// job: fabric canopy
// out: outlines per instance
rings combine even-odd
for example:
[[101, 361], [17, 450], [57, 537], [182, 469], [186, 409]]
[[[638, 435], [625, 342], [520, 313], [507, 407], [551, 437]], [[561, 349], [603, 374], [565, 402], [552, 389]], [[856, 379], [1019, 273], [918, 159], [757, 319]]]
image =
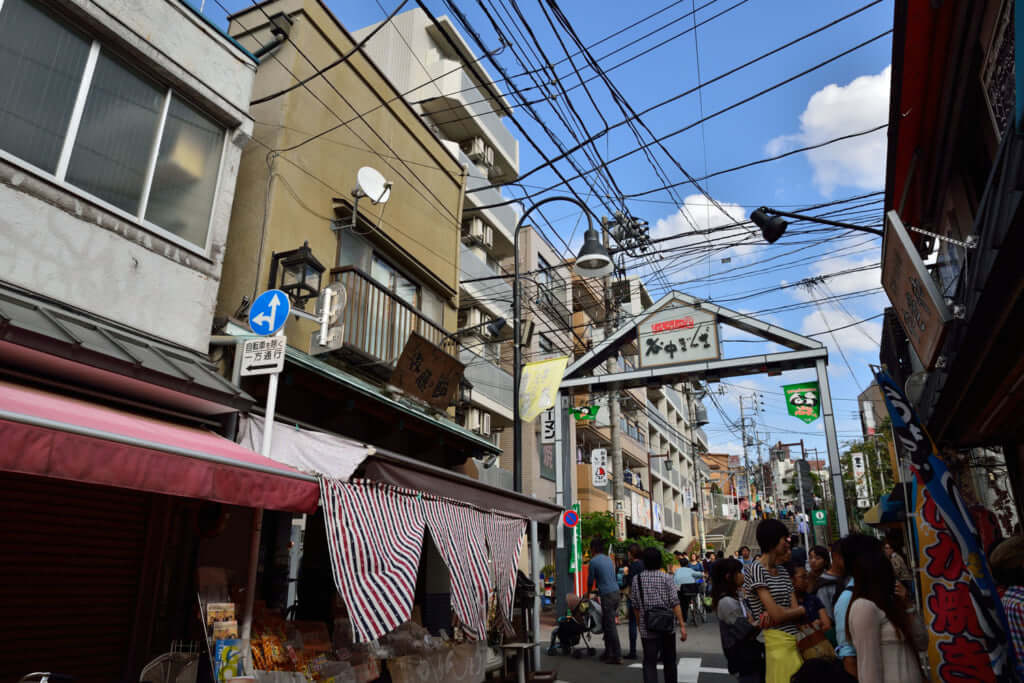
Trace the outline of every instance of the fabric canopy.
[[215, 434], [5, 382], [0, 382], [0, 470], [184, 497], [195, 498], [242, 506], [311, 513], [315, 511], [320, 495], [315, 479], [253, 452]]
[[448, 568], [451, 586], [451, 601], [455, 612], [463, 624], [468, 634], [479, 639], [484, 638], [486, 631], [486, 615], [490, 583], [486, 543], [485, 515], [474, 508], [441, 500], [424, 500], [423, 506], [430, 534]]
[[555, 523], [563, 512], [560, 507], [522, 494], [486, 484], [462, 474], [443, 469], [406, 457], [378, 452], [369, 456], [365, 461], [364, 470], [367, 478], [464, 502], [486, 511], [493, 509], [515, 517], [530, 519], [543, 523]]
[[[367, 449], [365, 445], [336, 435], [297, 427], [276, 420], [269, 457], [304, 472], [346, 482], [366, 457]], [[240, 418], [238, 442], [251, 450], [257, 450], [261, 447], [265, 421], [261, 416], [250, 415]]]
[[513, 587], [526, 528], [526, 520], [509, 518], [493, 513], [486, 518], [486, 538], [491, 554], [497, 592], [499, 609], [506, 619], [511, 622], [511, 608], [514, 595]]

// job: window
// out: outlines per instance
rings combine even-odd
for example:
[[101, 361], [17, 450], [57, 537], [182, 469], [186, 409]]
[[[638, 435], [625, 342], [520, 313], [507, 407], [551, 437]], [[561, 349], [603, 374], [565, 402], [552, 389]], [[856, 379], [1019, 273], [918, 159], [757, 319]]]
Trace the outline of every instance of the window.
[[550, 266], [544, 258], [539, 253], [537, 259], [538, 267], [538, 271], [536, 274], [536, 282], [540, 285], [544, 285], [549, 283], [551, 278]]
[[160, 228], [186, 242], [205, 248], [226, 131], [165, 87], [140, 74], [95, 42], [45, 13], [28, 0], [3, 0], [0, 10], [0, 149], [138, 219]]
[[548, 337], [541, 333], [538, 338], [538, 344], [541, 351], [545, 353], [553, 353], [556, 351], [556, 347], [553, 341]]
[[419, 308], [419, 289], [418, 285], [406, 277], [395, 268], [375, 254], [373, 258], [371, 269], [371, 277], [395, 295], [399, 299], [415, 308]]

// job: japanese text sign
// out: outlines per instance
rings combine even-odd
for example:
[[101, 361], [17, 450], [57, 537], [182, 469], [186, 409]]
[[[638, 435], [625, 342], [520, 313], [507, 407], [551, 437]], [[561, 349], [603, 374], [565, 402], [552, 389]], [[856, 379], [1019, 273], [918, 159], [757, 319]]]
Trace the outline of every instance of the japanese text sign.
[[909, 460], [914, 486], [916, 546], [922, 595], [922, 615], [929, 634], [928, 657], [933, 680], [997, 681], [1012, 678], [1007, 620], [988, 563], [978, 540], [978, 532], [956, 483], [903, 391], [885, 372], [877, 372], [876, 377], [891, 419], [894, 439], [902, 459]]
[[946, 325], [951, 319], [951, 315], [933, 279], [926, 269], [909, 235], [896, 212], [891, 210], [886, 215], [886, 226], [882, 252], [882, 284], [898, 316], [903, 330], [926, 369], [932, 369], [943, 341]]
[[857, 499], [857, 504], [859, 508], [867, 508], [870, 504], [870, 495], [864, 454], [860, 452], [851, 452], [852, 468]]
[[247, 376], [273, 374], [279, 373], [283, 370], [286, 348], [286, 337], [282, 336], [266, 337], [258, 339], [246, 339], [243, 343], [241, 366], [241, 376]]
[[602, 448], [591, 450], [592, 486], [602, 488], [607, 486], [609, 473], [608, 470], [608, 463], [607, 450]]
[[557, 473], [555, 464], [557, 427], [556, 420], [556, 407], [550, 407], [541, 414], [540, 423], [540, 477], [555, 482]]
[[720, 354], [717, 318], [715, 313], [691, 306], [668, 305], [640, 322], [637, 327], [639, 340], [641, 367], [651, 367], [718, 359]]
[[389, 382], [411, 395], [421, 399], [440, 410], [445, 410], [451, 403], [463, 375], [464, 367], [462, 363], [416, 332], [411, 332]]
[[818, 381], [783, 386], [789, 414], [800, 419], [806, 423], [810, 423], [819, 418], [820, 414], [820, 393]]
[[563, 357], [526, 364], [522, 369], [519, 400], [520, 412], [520, 419], [525, 422], [532, 421], [543, 411], [555, 405], [558, 389], [561, 383], [568, 361], [568, 357]]

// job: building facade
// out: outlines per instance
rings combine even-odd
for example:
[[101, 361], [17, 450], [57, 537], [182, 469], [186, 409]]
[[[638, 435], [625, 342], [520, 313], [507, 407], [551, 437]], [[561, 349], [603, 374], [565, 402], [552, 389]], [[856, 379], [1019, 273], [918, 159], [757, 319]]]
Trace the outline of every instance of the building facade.
[[[252, 508], [273, 505], [254, 472], [228, 464], [241, 450], [222, 436], [253, 399], [222, 378], [208, 355], [240, 158], [254, 127], [248, 108], [257, 59], [179, 0], [155, 0], [140, 8], [123, 2], [5, 0], [0, 5], [0, 377], [0, 443], [0, 522], [10, 534], [2, 575], [6, 619], [0, 629], [0, 677], [13, 680], [39, 669], [64, 672], [79, 680], [137, 680], [144, 663], [194, 633], [195, 565], [213, 562], [218, 551], [236, 552], [244, 569]], [[234, 513], [230, 531], [218, 549], [200, 530], [213, 505]], [[231, 475], [245, 491], [216, 485], [214, 471]]]

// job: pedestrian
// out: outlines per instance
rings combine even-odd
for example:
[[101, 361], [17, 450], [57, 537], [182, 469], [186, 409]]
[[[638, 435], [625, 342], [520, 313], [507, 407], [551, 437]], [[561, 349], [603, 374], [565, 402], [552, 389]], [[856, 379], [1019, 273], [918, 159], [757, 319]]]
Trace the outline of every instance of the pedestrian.
[[763, 511], [764, 509], [760, 500], [758, 500], [755, 505], [755, 519], [759, 520], [763, 518]]
[[998, 544], [990, 555], [990, 561], [994, 576], [999, 585], [1006, 588], [1001, 600], [1009, 626], [1010, 639], [1015, 653], [1017, 680], [1024, 680], [1024, 536], [1015, 535]]
[[723, 653], [726, 657], [729, 672], [737, 677], [739, 683], [758, 683], [764, 680], [765, 667], [764, 660], [764, 645], [756, 639], [761, 629], [740, 594], [744, 582], [743, 565], [735, 560], [728, 560], [716, 565], [714, 582], [716, 587], [712, 593], [712, 607], [718, 618]]
[[806, 549], [800, 545], [801, 537], [798, 535], [793, 535], [791, 539], [791, 562], [800, 566], [806, 566], [807, 558]]
[[901, 554], [890, 541], [886, 541], [883, 545], [883, 549], [891, 564], [897, 580], [901, 582], [910, 593], [913, 594], [914, 588], [913, 574], [910, 570], [906, 561]]
[[622, 656], [616, 621], [620, 595], [614, 563], [606, 553], [606, 543], [603, 539], [595, 538], [590, 543], [591, 559], [589, 565], [588, 592], [598, 594], [602, 613], [602, 625], [605, 650], [601, 660], [610, 664], [622, 664]]
[[799, 535], [804, 536], [808, 533], [808, 519], [806, 513], [802, 512], [797, 515], [798, 523], [798, 531]]
[[863, 534], [851, 533], [840, 540], [838, 556], [833, 558], [834, 567], [839, 558], [842, 558], [843, 565], [847, 572], [845, 583], [838, 591], [838, 595], [834, 598], [833, 609], [837, 646], [836, 651], [837, 657], [843, 662], [845, 671], [853, 676], [857, 676], [857, 652], [847, 633], [847, 615], [852, 597], [854, 580], [849, 574], [848, 569], [850, 565], [846, 560], [867, 551], [871, 538]]
[[695, 569], [689, 566], [689, 562], [685, 555], [679, 554], [680, 567], [675, 570], [673, 578], [678, 594], [684, 621], [688, 621], [688, 610], [693, 597], [697, 595], [698, 591], [698, 579], [703, 579], [703, 571], [700, 569]]
[[859, 683], [910, 683], [923, 680], [917, 652], [927, 649], [928, 639], [923, 625], [907, 602], [896, 595], [896, 581], [892, 566], [887, 560], [881, 542], [869, 537], [857, 554], [844, 553], [853, 582], [852, 598], [847, 617], [846, 632], [856, 651], [856, 673]]
[[798, 623], [802, 625], [812, 625], [817, 630], [827, 630], [831, 628], [831, 620], [822, 602], [811, 589], [812, 585], [809, 573], [805, 567], [801, 565], [792, 564], [788, 567], [790, 571], [797, 602], [804, 607], [806, 613], [804, 619]]
[[797, 639], [800, 633], [795, 624], [805, 616], [805, 609], [798, 604], [790, 576], [782, 565], [790, 559], [790, 541], [788, 528], [779, 520], [766, 520], [759, 523], [755, 534], [763, 556], [744, 568], [744, 595], [755, 619], [760, 621], [763, 615], [768, 616], [763, 631], [766, 655], [766, 683], [788, 683], [792, 675], [800, 668], [802, 660], [797, 647]]
[[821, 578], [831, 565], [828, 549], [821, 545], [815, 545], [810, 550], [808, 556], [808, 566], [812, 582], [812, 590], [816, 591]]
[[[832, 542], [828, 566], [825, 570], [817, 579], [816, 593], [821, 600], [834, 627], [835, 619], [834, 609], [837, 599], [847, 583], [847, 577], [845, 571], [845, 566], [841, 552], [841, 541]], [[812, 552], [813, 556], [820, 546], [816, 547]], [[835, 642], [834, 632], [831, 639]]]
[[752, 560], [751, 555], [751, 551], [749, 546], [743, 545], [739, 551], [740, 555], [739, 559], [744, 566], [748, 565]]
[[687, 641], [686, 625], [682, 615], [677, 592], [672, 578], [661, 571], [662, 565], [661, 552], [655, 548], [645, 548], [642, 553], [644, 571], [634, 577], [631, 592], [636, 598], [633, 608], [637, 613], [640, 636], [643, 644], [643, 683], [657, 683], [657, 667], [659, 660], [663, 667], [665, 683], [677, 683], [676, 641], [670, 622], [667, 630], [655, 631], [655, 623], [648, 629], [648, 617], [652, 609], [671, 610], [679, 627], [680, 641]]
[[637, 660], [637, 648], [638, 626], [633, 608], [633, 597], [630, 591], [633, 578], [643, 572], [643, 563], [640, 557], [642, 548], [636, 543], [632, 543], [628, 549], [628, 555], [629, 561], [626, 578], [627, 593], [629, 650], [623, 659]]

